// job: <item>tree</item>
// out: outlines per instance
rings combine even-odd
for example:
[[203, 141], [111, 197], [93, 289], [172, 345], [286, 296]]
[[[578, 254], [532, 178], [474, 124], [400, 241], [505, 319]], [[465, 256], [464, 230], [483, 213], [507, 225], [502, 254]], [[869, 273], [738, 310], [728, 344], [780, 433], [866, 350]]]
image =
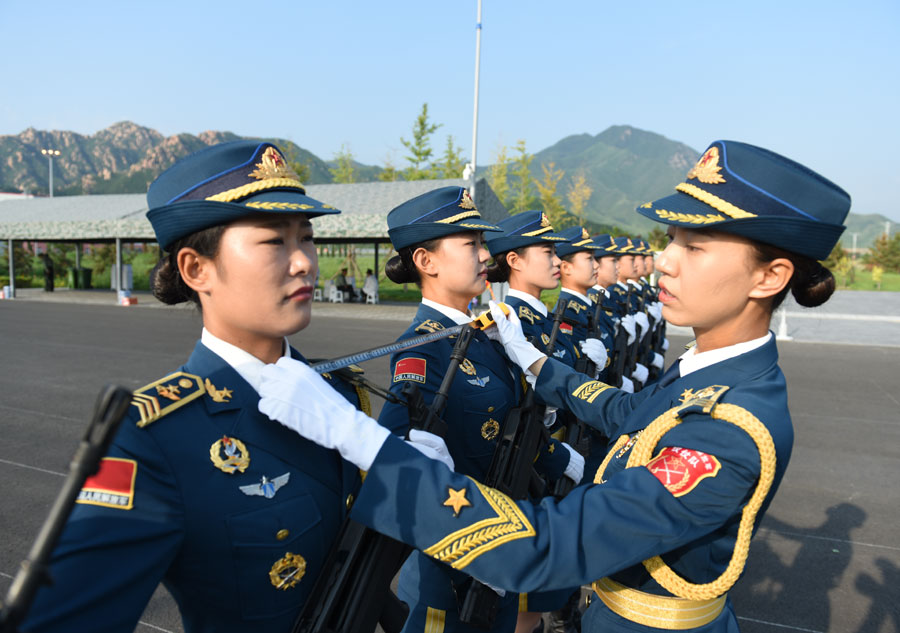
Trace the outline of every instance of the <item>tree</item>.
[[340, 151], [334, 155], [334, 160], [337, 166], [334, 168], [329, 168], [333, 178], [333, 183], [351, 183], [355, 182], [354, 176], [353, 157], [352, 153], [346, 145], [342, 144]]
[[452, 135], [448, 135], [446, 148], [441, 158], [440, 162], [433, 164], [432, 171], [436, 177], [449, 179], [462, 177], [463, 170], [467, 161], [462, 156], [462, 147], [455, 146]]
[[288, 165], [298, 176], [302, 184], [306, 183], [309, 179], [311, 173], [310, 168], [307, 162], [302, 161], [301, 157], [296, 145], [292, 143], [283, 143], [281, 147], [286, 161]]
[[871, 264], [881, 266], [884, 270], [892, 272], [900, 272], [900, 233], [896, 233], [891, 239], [885, 233], [878, 238], [870, 249], [867, 260]]
[[391, 158], [389, 156], [385, 158], [385, 166], [378, 174], [378, 180], [386, 182], [391, 182], [401, 180], [401, 175], [394, 164]]
[[428, 123], [428, 105], [424, 102], [422, 109], [413, 126], [412, 131], [413, 138], [410, 142], [401, 137], [401, 142], [411, 154], [405, 157], [410, 164], [405, 174], [407, 180], [424, 180], [432, 177], [431, 169], [426, 167], [429, 163], [433, 152], [430, 146], [430, 137], [441, 125]]
[[495, 161], [488, 170], [487, 180], [491, 188], [503, 205], [508, 208], [510, 203], [508, 199], [509, 193], [508, 171], [510, 162], [506, 146], [500, 145], [497, 151], [497, 156]]
[[649, 232], [647, 240], [654, 251], [663, 251], [668, 243], [667, 232], [658, 226], [654, 226]]
[[516, 179], [512, 186], [512, 204], [511, 213], [518, 213], [534, 207], [537, 201], [534, 191], [533, 179], [530, 170], [530, 165], [534, 157], [526, 151], [526, 140], [520, 139], [517, 143], [515, 149], [519, 152], [519, 156], [514, 159], [514, 165], [513, 174]]
[[534, 182], [539, 193], [541, 207], [555, 229], [565, 228], [570, 222], [566, 221], [568, 215], [557, 194], [558, 184], [565, 174], [562, 169], [556, 169], [554, 161], [547, 164], [541, 164], [542, 174], [542, 179]]
[[573, 178], [570, 184], [567, 196], [570, 206], [570, 211], [575, 217], [580, 225], [584, 225], [586, 221], [585, 208], [587, 202], [591, 196], [593, 191], [591, 187], [587, 185], [584, 170], [579, 170]]

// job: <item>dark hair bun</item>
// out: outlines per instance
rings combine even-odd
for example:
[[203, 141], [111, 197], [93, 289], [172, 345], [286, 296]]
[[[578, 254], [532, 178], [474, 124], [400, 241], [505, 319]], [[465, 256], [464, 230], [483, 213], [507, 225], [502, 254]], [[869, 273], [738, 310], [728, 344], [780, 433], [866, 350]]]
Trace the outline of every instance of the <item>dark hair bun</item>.
[[[419, 279], [417, 272], [413, 266], [408, 265], [404, 258], [399, 255], [389, 258], [385, 266], [385, 273], [388, 278], [395, 283], [399, 284], [412, 283], [417, 283]], [[409, 262], [411, 265], [411, 257]]]
[[153, 296], [165, 304], [173, 305], [193, 300], [193, 290], [186, 285], [169, 255], [164, 255], [150, 272], [150, 285]]
[[816, 307], [826, 302], [835, 290], [835, 280], [833, 274], [819, 262], [814, 260], [809, 260], [809, 263], [802, 266], [796, 267], [791, 285], [791, 291], [794, 298], [799, 305], [806, 307]]
[[494, 283], [503, 283], [509, 281], [509, 274], [510, 270], [508, 266], [505, 267], [500, 264], [498, 259], [498, 261], [489, 265], [486, 270], [487, 274], [487, 281]]

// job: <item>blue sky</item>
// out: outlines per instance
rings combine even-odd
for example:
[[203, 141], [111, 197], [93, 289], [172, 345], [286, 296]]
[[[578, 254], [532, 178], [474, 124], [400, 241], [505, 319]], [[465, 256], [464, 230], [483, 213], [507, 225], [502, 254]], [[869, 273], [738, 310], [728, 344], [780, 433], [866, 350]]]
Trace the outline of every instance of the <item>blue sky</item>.
[[[286, 137], [328, 160], [346, 143], [359, 161], [382, 165], [388, 157], [400, 166], [404, 152], [398, 138], [407, 136], [423, 102], [428, 102], [433, 121], [443, 124], [434, 141], [440, 151], [448, 133], [471, 154], [476, 0], [202, 2], [0, 1], [0, 134], [16, 134], [30, 126], [91, 134], [117, 121], [130, 120], [168, 134], [216, 129], [247, 135]], [[570, 134], [597, 134], [613, 124], [628, 124], [679, 140], [701, 151], [715, 138], [742, 140], [772, 149], [810, 166], [851, 192], [854, 213], [881, 213], [900, 222], [900, 124], [900, 3], [894, 1], [821, 2], [648, 2], [484, 0], [478, 164], [491, 163], [498, 147], [524, 139], [535, 152]]]

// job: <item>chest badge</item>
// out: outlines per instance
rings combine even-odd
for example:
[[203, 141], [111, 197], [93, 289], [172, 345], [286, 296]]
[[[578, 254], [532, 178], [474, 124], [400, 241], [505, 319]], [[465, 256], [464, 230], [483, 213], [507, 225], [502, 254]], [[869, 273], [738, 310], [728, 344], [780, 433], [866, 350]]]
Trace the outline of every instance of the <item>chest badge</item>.
[[268, 499], [273, 498], [278, 490], [288, 483], [290, 477], [290, 473], [286, 473], [271, 480], [263, 475], [259, 483], [238, 487], [245, 495], [252, 496], [263, 496]]
[[243, 472], [249, 467], [250, 462], [249, 451], [243, 442], [235, 438], [225, 436], [213, 443], [210, 449], [210, 458], [215, 467], [228, 474], [232, 474], [236, 471]]
[[556, 358], [560, 358], [560, 359], [564, 358], [566, 353], [565, 349], [560, 349], [553, 352], [553, 356]]
[[452, 488], [448, 488], [448, 498], [443, 502], [443, 506], [451, 507], [454, 511], [454, 517], [458, 517], [461, 511], [465, 507], [469, 507], [473, 504], [466, 498], [466, 488], [456, 490]]
[[307, 565], [303, 556], [287, 552], [284, 557], [274, 563], [269, 573], [270, 582], [276, 589], [287, 590], [297, 585], [305, 574]]
[[468, 383], [479, 387], [485, 387], [490, 380], [490, 376], [480, 377], [476, 376], [475, 378], [467, 380]]
[[491, 418], [482, 425], [481, 432], [483, 438], [488, 441], [495, 439], [499, 433], [499, 422]]
[[459, 366], [460, 370], [464, 373], [468, 375], [474, 376], [478, 373], [470, 359], [464, 358]]

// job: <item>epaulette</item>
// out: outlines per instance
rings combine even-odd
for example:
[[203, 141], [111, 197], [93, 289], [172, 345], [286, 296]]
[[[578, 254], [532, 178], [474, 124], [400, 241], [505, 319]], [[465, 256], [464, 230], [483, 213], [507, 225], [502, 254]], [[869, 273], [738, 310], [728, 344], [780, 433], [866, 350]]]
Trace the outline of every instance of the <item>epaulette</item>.
[[140, 418], [136, 425], [141, 428], [146, 426], [205, 394], [207, 390], [202, 379], [198, 376], [183, 372], [176, 372], [149, 384], [135, 391], [131, 403], [136, 408]]
[[420, 333], [432, 333], [436, 331], [445, 329], [443, 325], [439, 322], [430, 319], [423, 322], [418, 326], [416, 327], [415, 332]]

